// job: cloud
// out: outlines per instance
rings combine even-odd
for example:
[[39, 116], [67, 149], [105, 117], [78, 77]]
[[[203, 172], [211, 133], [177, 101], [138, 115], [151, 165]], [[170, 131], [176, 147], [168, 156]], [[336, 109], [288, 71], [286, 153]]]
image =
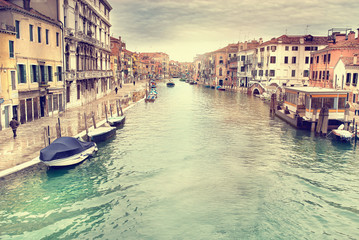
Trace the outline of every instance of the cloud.
[[[330, 0], [275, 0], [260, 1], [256, 0], [175, 0], [110, 0], [113, 9], [110, 13], [112, 26], [111, 31], [114, 36], [121, 35], [126, 42], [129, 49], [134, 46], [138, 51], [155, 50], [154, 48], [166, 49], [174, 54], [171, 58], [190, 61], [194, 57], [193, 52], [208, 49], [212, 45], [212, 51], [224, 46], [229, 43], [261, 38], [268, 39], [285, 34], [301, 34], [310, 33], [314, 35], [326, 35], [328, 29], [335, 27], [357, 27], [358, 18], [356, 12], [359, 7], [359, 2], [355, 0], [349, 0], [345, 2]], [[172, 46], [180, 46], [181, 52], [175, 50]]]

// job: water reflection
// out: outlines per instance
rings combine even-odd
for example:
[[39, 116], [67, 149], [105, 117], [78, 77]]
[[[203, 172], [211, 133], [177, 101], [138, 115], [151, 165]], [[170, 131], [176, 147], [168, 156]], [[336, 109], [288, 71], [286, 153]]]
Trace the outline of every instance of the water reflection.
[[359, 199], [359, 163], [356, 157], [357, 150], [351, 145], [333, 142], [329, 139], [319, 138], [308, 132], [296, 130], [280, 120], [269, 116], [269, 106], [258, 99], [242, 94], [218, 91], [176, 82], [175, 88], [158, 87], [159, 97], [154, 103], [140, 103], [128, 111], [125, 127], [117, 131], [117, 137], [99, 146], [99, 151], [95, 156], [72, 168], [41, 170], [12, 181], [6, 181], [0, 188], [0, 227], [2, 238], [39, 239], [43, 238], [86, 239], [100, 238], [109, 239], [249, 239], [254, 237], [260, 239], [293, 239], [354, 238], [358, 236], [359, 216], [357, 203]]

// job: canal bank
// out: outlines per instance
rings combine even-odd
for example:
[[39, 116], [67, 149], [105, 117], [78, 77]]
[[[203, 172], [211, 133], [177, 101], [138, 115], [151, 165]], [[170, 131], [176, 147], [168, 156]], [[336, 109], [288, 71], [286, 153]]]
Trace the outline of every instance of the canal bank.
[[[124, 111], [145, 96], [145, 90], [147, 86], [147, 81], [138, 81], [135, 86], [131, 83], [124, 84], [118, 90], [117, 95], [114, 91], [104, 97], [79, 107], [68, 109], [63, 112], [39, 119], [35, 121], [20, 125], [17, 131], [17, 136], [14, 140], [13, 134], [10, 128], [1, 131], [0, 146], [0, 179], [13, 173], [29, 167], [41, 168], [46, 166], [36, 166], [39, 162], [37, 158], [39, 152], [45, 145], [44, 132], [44, 128], [49, 126], [50, 130], [51, 142], [56, 139], [56, 124], [60, 121], [62, 136], [82, 136], [85, 131], [84, 113], [88, 114], [95, 113], [96, 123], [98, 127], [106, 122], [105, 104], [107, 107], [107, 113], [110, 117], [110, 105], [113, 114], [116, 114], [115, 100], [121, 100]], [[92, 124], [92, 120], [87, 122]], [[89, 129], [93, 125], [88, 125]]]

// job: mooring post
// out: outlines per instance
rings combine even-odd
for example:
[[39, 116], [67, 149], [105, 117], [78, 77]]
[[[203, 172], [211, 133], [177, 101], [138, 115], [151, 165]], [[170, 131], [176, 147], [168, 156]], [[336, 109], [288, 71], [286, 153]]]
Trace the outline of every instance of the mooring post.
[[96, 129], [97, 128], [95, 118], [94, 112], [92, 112], [92, 117], [94, 129]]
[[327, 134], [328, 129], [329, 115], [329, 110], [327, 106], [324, 106], [323, 115], [323, 120], [322, 129], [321, 131], [323, 136], [326, 136]]
[[85, 112], [84, 114], [85, 128], [86, 131], [87, 141], [89, 141], [88, 131], [87, 124], [87, 117]]
[[110, 103], [110, 115], [112, 118], [112, 105]]
[[347, 128], [349, 128], [348, 124], [349, 120], [349, 112], [350, 106], [348, 102], [345, 107], [344, 122], [344, 130], [350, 130]]
[[106, 122], [108, 122], [107, 109], [107, 105], [105, 103], [105, 110]]
[[119, 100], [119, 104], [121, 113], [121, 116], [123, 116], [123, 112], [121, 104], [121, 100]]
[[45, 148], [47, 145], [47, 129], [48, 128], [44, 127], [44, 142]]
[[58, 118], [58, 123], [59, 133], [59, 137], [61, 137], [61, 129], [60, 118]]
[[316, 108], [313, 110], [312, 119], [311, 128], [311, 132], [314, 132], [315, 131], [316, 117], [317, 113], [317, 109]]
[[55, 125], [56, 133], [56, 137], [59, 138], [60, 136], [59, 124], [57, 122]]
[[357, 134], [357, 129], [358, 127], [356, 122], [355, 129], [355, 134], [354, 139], [355, 137], [355, 144], [357, 141], [357, 137], [358, 139]]
[[116, 106], [117, 112], [117, 116], [119, 116], [119, 110], [118, 101], [116, 99]]
[[47, 131], [48, 129], [48, 142], [49, 146], [51, 144], [51, 140], [50, 137], [51, 139], [50, 132], [50, 127], [49, 125]]

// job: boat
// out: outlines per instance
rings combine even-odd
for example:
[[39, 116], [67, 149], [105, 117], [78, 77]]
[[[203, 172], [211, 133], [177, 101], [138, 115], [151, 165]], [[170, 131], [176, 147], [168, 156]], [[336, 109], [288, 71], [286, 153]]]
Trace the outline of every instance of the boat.
[[328, 134], [329, 137], [332, 133], [333, 134], [335, 139], [346, 142], [350, 142], [355, 136], [355, 134], [349, 131], [345, 130], [344, 129], [344, 124], [341, 124], [337, 129], [333, 129], [330, 134]]
[[83, 161], [87, 158], [93, 155], [98, 149], [96, 143], [92, 142], [83, 142], [76, 138], [72, 137], [60, 137], [52, 142], [50, 145], [40, 150], [39, 160], [48, 166], [69, 166], [77, 164]]
[[209, 85], [205, 85], [205, 88], [211, 88], [211, 86]]
[[174, 87], [175, 85], [175, 83], [171, 81], [167, 83], [167, 87]]
[[123, 127], [123, 126], [125, 122], [125, 118], [127, 117], [123, 116], [115, 116], [108, 118], [108, 121], [107, 121], [111, 127], [116, 127], [118, 128]]
[[187, 80], [184, 78], [180, 78], [179, 82], [180, 81], [186, 82], [185, 81]]
[[217, 86], [216, 89], [220, 91], [225, 91], [226, 89], [221, 86]]
[[105, 141], [115, 136], [116, 132], [116, 127], [109, 127], [103, 126], [101, 127], [95, 128], [91, 130], [89, 130], [88, 135], [91, 141], [96, 142], [100, 142]]
[[[327, 123], [327, 130], [337, 129], [340, 125], [350, 121], [344, 121], [345, 117], [345, 105], [349, 91], [328, 88], [310, 87], [284, 87], [285, 92], [284, 101], [282, 106], [277, 106], [274, 114], [294, 127], [300, 129], [310, 130], [314, 128], [322, 128], [322, 122], [323, 118], [321, 118], [320, 111], [326, 107], [328, 110]], [[318, 132], [322, 130], [317, 129]]]

